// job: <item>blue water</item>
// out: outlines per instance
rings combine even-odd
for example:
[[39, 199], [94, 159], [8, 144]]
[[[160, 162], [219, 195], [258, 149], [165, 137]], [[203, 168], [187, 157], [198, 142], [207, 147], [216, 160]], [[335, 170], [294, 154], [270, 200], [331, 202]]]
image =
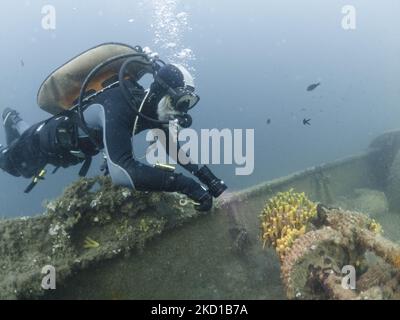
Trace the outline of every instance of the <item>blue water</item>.
[[[174, 50], [162, 47], [171, 35], [161, 34], [156, 34], [157, 23], [156, 8], [162, 6], [174, 16], [182, 12], [187, 13], [187, 21], [171, 39], [178, 41], [178, 49], [190, 48], [195, 56], [186, 61], [196, 72], [197, 89], [201, 96], [201, 104], [193, 112], [195, 128], [255, 128], [255, 173], [247, 177], [234, 176], [234, 166], [213, 166], [214, 171], [225, 180], [232, 189], [237, 189], [364, 150], [372, 138], [385, 131], [399, 128], [400, 23], [398, 17], [400, 2], [396, 0], [351, 0], [357, 11], [357, 30], [344, 30], [341, 26], [342, 8], [348, 1], [289, 0], [247, 1], [209, 0], [171, 1], [115, 1], [103, 0], [67, 1], [56, 0], [50, 1], [57, 11], [56, 30], [48, 31], [41, 28], [42, 8], [48, 1], [7, 0], [1, 2], [0, 37], [1, 42], [0, 79], [1, 108], [12, 107], [19, 109], [22, 117], [33, 123], [49, 116], [36, 106], [36, 93], [41, 83], [50, 72], [77, 54], [100, 43], [112, 41], [151, 47], [163, 57], [173, 57]], [[0, 173], [0, 216], [30, 215], [42, 212], [42, 200], [57, 196], [67, 184], [76, 179], [79, 168], [71, 168], [50, 176], [29, 195], [24, 195], [23, 190], [29, 182]], [[319, 81], [323, 84], [313, 92], [306, 92], [307, 85]], [[303, 118], [311, 118], [311, 126], [305, 127], [302, 123]], [[0, 130], [0, 142], [4, 144], [4, 132]], [[98, 168], [94, 165], [90, 174], [97, 174]]]

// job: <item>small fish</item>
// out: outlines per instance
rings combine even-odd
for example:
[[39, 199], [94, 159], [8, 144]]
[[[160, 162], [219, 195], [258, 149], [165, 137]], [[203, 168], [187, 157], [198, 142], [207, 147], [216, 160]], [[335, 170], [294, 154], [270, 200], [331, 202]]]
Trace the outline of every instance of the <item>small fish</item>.
[[268, 126], [270, 123], [271, 125], [271, 119], [269, 117], [266, 122]]
[[20, 62], [22, 67], [26, 66], [25, 65], [24, 60], [21, 59]]
[[303, 125], [311, 125], [310, 121], [312, 120], [310, 119], [303, 119]]
[[309, 91], [309, 92], [314, 90], [319, 86], [321, 85], [320, 81], [319, 83], [312, 84], [307, 87], [307, 91]]

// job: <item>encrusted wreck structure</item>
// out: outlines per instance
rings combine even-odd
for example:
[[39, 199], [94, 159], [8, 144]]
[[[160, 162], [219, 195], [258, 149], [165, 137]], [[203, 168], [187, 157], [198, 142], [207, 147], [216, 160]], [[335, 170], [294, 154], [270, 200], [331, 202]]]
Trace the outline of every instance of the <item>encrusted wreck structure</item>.
[[[330, 208], [314, 204], [303, 195], [291, 191], [279, 194], [268, 201], [261, 216], [264, 243], [275, 248], [280, 258], [282, 278], [288, 299], [400, 299], [400, 246], [381, 236], [382, 228], [375, 220], [362, 213], [347, 211], [337, 208]], [[352, 288], [343, 281], [345, 279], [343, 272], [349, 267], [354, 268], [354, 287]]]
[[1, 272], [0, 283], [0, 298], [13, 299], [39, 298], [46, 293], [41, 287], [41, 269], [48, 264], [56, 267], [58, 283], [62, 283], [70, 277], [101, 262], [121, 256], [126, 256], [135, 251], [142, 251], [147, 241], [167, 230], [178, 226], [198, 214], [187, 205], [187, 200], [175, 194], [135, 192], [124, 188], [114, 186], [109, 178], [99, 177], [90, 179], [82, 179], [69, 187], [59, 199], [48, 203], [46, 212], [41, 216], [33, 218], [22, 218], [14, 220], [5, 220], [0, 223], [0, 268]]
[[[398, 299], [398, 249], [400, 216], [398, 212], [398, 184], [400, 173], [398, 164], [400, 144], [400, 132], [390, 132], [376, 139], [365, 153], [309, 169], [237, 192], [224, 195], [216, 204], [212, 212], [204, 215], [196, 212], [189, 200], [177, 194], [155, 193], [142, 193], [115, 186], [105, 177], [83, 179], [68, 187], [59, 198], [48, 203], [42, 215], [34, 217], [0, 220], [0, 298], [5, 299], [284, 299]], [[293, 216], [293, 226], [277, 216], [283, 237], [275, 235], [271, 229], [275, 221], [263, 219], [269, 239], [260, 230], [260, 214], [268, 201], [281, 193], [289, 196], [288, 203], [273, 203], [281, 215], [286, 212]], [[339, 275], [343, 264], [354, 265], [357, 272], [356, 290], [342, 290]], [[57, 290], [44, 290], [41, 286], [43, 277], [42, 270], [47, 264], [55, 267], [57, 279]], [[297, 217], [297, 210], [286, 210], [290, 204], [306, 209]], [[385, 231], [384, 237], [378, 232], [380, 223]], [[376, 221], [355, 211], [368, 213]], [[296, 195], [287, 191], [291, 189], [302, 192]]]

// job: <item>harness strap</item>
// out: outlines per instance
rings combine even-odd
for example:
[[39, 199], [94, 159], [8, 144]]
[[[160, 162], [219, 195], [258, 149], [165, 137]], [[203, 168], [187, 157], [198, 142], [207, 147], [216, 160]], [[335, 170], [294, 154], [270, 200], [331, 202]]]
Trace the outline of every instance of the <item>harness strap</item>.
[[79, 172], [79, 176], [82, 177], [86, 177], [87, 174], [90, 168], [92, 161], [92, 157], [88, 156], [89, 157], [86, 157], [84, 162]]

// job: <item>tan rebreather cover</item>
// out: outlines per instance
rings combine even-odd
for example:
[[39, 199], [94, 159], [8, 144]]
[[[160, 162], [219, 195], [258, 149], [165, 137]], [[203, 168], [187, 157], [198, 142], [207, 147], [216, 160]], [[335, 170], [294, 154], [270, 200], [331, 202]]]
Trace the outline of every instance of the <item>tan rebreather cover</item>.
[[[88, 50], [74, 58], [53, 72], [43, 83], [38, 91], [37, 102], [40, 108], [54, 115], [73, 107], [80, 93], [81, 88], [86, 77], [96, 66], [110, 58], [125, 54], [138, 53], [133, 47], [124, 44], [116, 43], [106, 43]], [[126, 59], [121, 59], [102, 69], [93, 79], [87, 87], [87, 91], [93, 90], [98, 91], [103, 89], [103, 82], [118, 74], [121, 67]], [[129, 69], [129, 74], [138, 77], [134, 80], [137, 80], [146, 73], [152, 73], [152, 68], [151, 63], [146, 57], [137, 57], [141, 63], [131, 65]]]

